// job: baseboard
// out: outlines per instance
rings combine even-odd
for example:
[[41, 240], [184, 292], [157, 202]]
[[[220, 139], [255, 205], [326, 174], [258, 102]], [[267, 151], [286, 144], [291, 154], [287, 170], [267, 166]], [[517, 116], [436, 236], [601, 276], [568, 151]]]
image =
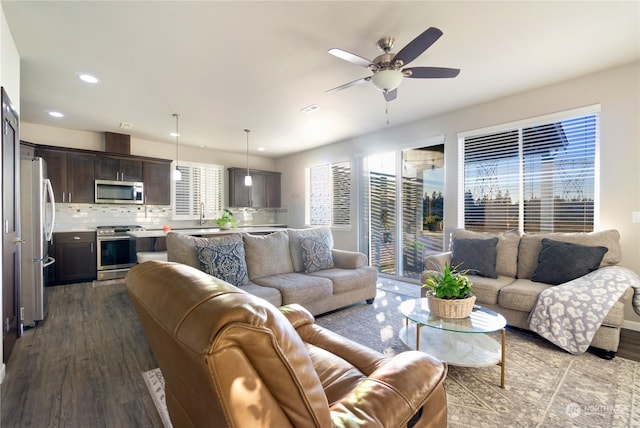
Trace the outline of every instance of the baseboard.
[[634, 321], [624, 320], [623, 323], [622, 328], [623, 328], [636, 331], [640, 331], [640, 322]]

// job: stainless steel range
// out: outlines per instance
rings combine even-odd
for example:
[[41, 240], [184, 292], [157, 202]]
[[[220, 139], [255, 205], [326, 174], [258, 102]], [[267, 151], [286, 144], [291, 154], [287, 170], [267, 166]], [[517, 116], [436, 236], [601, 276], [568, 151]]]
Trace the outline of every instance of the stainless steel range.
[[136, 264], [136, 258], [135, 239], [126, 234], [129, 231], [144, 231], [143, 226], [131, 225], [124, 226], [97, 226], [97, 279], [100, 280], [123, 278], [131, 267]]

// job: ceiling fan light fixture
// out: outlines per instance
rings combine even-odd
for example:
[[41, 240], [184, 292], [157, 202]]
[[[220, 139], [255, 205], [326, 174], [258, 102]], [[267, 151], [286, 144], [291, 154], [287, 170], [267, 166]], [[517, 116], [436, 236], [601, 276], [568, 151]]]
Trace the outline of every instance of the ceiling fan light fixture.
[[381, 70], [375, 73], [371, 78], [373, 85], [380, 90], [384, 92], [388, 92], [394, 90], [399, 87], [402, 81], [403, 77], [403, 73], [399, 70], [391, 69]]

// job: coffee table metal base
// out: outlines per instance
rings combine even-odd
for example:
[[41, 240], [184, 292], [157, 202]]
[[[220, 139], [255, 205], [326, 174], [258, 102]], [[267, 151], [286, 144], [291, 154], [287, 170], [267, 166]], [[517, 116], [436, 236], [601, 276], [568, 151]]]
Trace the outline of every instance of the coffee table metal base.
[[410, 322], [406, 319], [405, 326], [400, 329], [399, 337], [410, 349], [423, 350], [438, 359], [452, 366], [471, 367], [483, 367], [497, 365], [501, 366], [501, 388], [505, 388], [505, 364], [504, 357], [505, 353], [506, 333], [505, 328], [501, 329], [501, 342], [497, 341], [487, 334], [478, 333], [472, 334], [455, 332], [426, 327]]

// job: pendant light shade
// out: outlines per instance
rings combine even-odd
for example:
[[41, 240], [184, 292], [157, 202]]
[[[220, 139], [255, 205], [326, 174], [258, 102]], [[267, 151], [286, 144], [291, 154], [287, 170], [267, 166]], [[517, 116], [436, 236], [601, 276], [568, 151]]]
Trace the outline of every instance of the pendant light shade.
[[248, 129], [243, 129], [246, 134], [246, 147], [247, 169], [247, 173], [244, 179], [244, 185], [248, 187], [253, 185], [252, 184], [252, 178], [250, 174], [249, 167], [249, 133], [252, 132]]
[[182, 177], [181, 178], [181, 173], [179, 169], [178, 168], [178, 153], [179, 131], [179, 119], [180, 115], [178, 114], [173, 114], [176, 120], [176, 129], [175, 133], [176, 143], [176, 167], [174, 171], [173, 172], [173, 179], [176, 181], [180, 181]]

